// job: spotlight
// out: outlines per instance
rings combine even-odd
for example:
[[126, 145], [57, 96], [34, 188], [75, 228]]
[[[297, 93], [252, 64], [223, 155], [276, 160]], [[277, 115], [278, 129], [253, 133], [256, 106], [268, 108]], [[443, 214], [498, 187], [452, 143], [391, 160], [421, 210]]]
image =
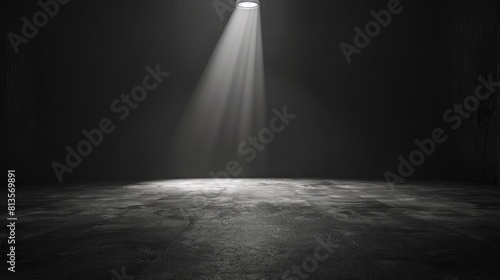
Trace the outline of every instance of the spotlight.
[[258, 8], [260, 4], [259, 0], [237, 0], [236, 4], [238, 8], [247, 9], [253, 9]]

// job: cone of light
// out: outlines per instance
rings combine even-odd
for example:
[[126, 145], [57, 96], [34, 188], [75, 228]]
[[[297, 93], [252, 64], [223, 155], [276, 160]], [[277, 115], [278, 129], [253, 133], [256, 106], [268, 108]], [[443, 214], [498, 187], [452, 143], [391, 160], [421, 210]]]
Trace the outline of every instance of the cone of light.
[[265, 105], [264, 71], [260, 14], [260, 9], [254, 9], [250, 10], [242, 8], [234, 11], [223, 33], [185, 110], [179, 125], [175, 147], [176, 163], [181, 174], [187, 175], [198, 172], [208, 175], [205, 171], [212, 170], [214, 162], [234, 159], [238, 147], [238, 143], [255, 133], [265, 125], [266, 114]]

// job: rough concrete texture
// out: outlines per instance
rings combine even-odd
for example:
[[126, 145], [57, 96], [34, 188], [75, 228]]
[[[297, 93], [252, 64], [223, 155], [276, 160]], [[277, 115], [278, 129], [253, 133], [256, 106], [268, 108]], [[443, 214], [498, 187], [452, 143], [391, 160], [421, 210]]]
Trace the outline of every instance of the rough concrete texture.
[[494, 186], [442, 183], [408, 184], [391, 188], [380, 182], [316, 180], [260, 179], [222, 180], [197, 179], [118, 184], [88, 184], [65, 186], [17, 187], [16, 273], [6, 273], [6, 279], [136, 279], [353, 279], [500, 279], [500, 218], [500, 189]]

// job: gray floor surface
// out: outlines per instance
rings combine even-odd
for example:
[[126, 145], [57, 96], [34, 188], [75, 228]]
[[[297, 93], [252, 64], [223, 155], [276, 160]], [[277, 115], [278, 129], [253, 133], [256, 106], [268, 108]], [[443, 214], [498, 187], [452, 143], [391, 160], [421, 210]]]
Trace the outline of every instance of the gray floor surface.
[[[498, 186], [464, 183], [417, 183], [390, 187], [381, 182], [359, 181], [296, 179], [195, 179], [124, 183], [81, 184], [50, 186], [18, 186], [16, 193], [17, 212], [16, 233], [16, 273], [5, 273], [7, 279], [71, 279], [114, 280], [171, 279], [295, 279], [340, 279], [344, 280], [399, 279], [436, 279], [443, 280], [500, 279], [500, 190]], [[1, 234], [3, 252], [5, 252], [7, 231], [3, 230]]]

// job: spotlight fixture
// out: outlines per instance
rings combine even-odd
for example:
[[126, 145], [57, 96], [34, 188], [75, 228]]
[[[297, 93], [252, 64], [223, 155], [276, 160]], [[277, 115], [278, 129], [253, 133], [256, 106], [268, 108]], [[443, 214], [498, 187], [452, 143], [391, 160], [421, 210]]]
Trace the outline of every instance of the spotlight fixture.
[[259, 7], [260, 5], [260, 1], [258, 0], [237, 0], [236, 4], [238, 8], [247, 9], [254, 9]]

